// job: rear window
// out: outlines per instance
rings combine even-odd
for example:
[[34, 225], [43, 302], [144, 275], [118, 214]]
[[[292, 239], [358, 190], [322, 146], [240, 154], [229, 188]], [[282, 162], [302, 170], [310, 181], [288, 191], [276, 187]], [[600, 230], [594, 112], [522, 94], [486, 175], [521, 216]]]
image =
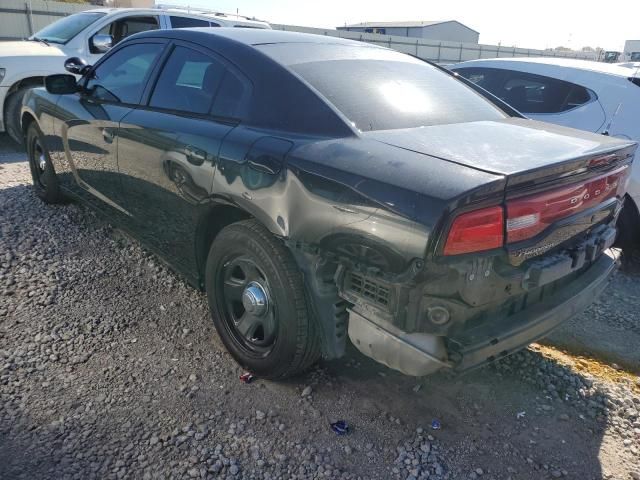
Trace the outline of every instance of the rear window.
[[506, 118], [506, 114], [490, 102], [456, 79], [434, 67], [410, 56], [379, 48], [332, 44], [274, 44], [258, 46], [262, 51], [284, 64], [310, 84], [361, 131], [385, 130]]

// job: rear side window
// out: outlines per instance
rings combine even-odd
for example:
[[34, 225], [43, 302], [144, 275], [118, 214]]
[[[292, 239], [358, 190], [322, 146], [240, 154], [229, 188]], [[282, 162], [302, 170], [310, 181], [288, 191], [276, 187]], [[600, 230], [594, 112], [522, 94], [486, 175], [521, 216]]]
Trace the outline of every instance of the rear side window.
[[211, 114], [215, 116], [237, 118], [240, 114], [250, 90], [248, 82], [239, 75], [230, 70], [221, 62], [213, 57], [186, 47], [176, 46], [172, 52], [160, 75], [153, 92], [149, 104], [153, 107], [197, 114]]
[[499, 84], [504, 81], [506, 74], [505, 70], [482, 68], [465, 68], [457, 70], [455, 68], [454, 71], [473, 83], [491, 92], [495, 89], [494, 85]]
[[171, 23], [171, 27], [175, 29], [180, 28], [205, 27], [210, 27], [210, 22], [202, 19], [190, 18], [189, 17], [171, 16], [170, 19]]
[[211, 57], [185, 47], [177, 46], [172, 52], [159, 77], [150, 101], [150, 106], [199, 114], [205, 114], [209, 112], [215, 95], [220, 85], [226, 70], [224, 65]]
[[519, 111], [526, 114], [548, 114], [564, 112], [588, 103], [595, 95], [585, 87], [569, 82], [545, 76], [503, 69], [481, 68], [463, 68], [456, 71], [461, 75], [489, 91]]

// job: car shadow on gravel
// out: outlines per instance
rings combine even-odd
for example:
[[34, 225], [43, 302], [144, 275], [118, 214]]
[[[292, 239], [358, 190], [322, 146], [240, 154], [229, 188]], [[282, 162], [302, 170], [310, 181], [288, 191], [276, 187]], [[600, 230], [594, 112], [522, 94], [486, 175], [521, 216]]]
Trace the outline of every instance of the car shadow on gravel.
[[26, 153], [23, 147], [19, 145], [6, 134], [0, 134], [0, 164], [5, 163], [10, 163], [21, 162], [26, 161]]
[[640, 322], [640, 274], [627, 270], [618, 270], [604, 293], [583, 313], [574, 317], [552, 333], [543, 343], [557, 346], [588, 357], [594, 357], [601, 361], [617, 364], [636, 374], [640, 374]]
[[350, 352], [348, 360], [327, 363], [327, 370], [352, 390], [352, 408], [360, 412], [367, 412], [371, 422], [378, 422], [392, 430], [403, 426], [429, 429], [435, 419], [442, 429], [429, 432], [451, 448], [452, 461], [448, 468], [456, 474], [451, 478], [466, 478], [478, 467], [501, 478], [552, 478], [603, 479], [601, 460], [603, 453], [603, 437], [608, 419], [608, 395], [588, 379], [530, 349], [490, 366], [459, 376], [441, 373], [419, 379], [410, 378], [381, 366], [354, 351]]
[[33, 479], [37, 478], [42, 479], [51, 478], [51, 473], [55, 468], [55, 461], [49, 454], [59, 446], [54, 444], [40, 445], [36, 448], [37, 438], [42, 427], [22, 413], [17, 422], [11, 421], [7, 424], [3, 417], [0, 423], [0, 479]]

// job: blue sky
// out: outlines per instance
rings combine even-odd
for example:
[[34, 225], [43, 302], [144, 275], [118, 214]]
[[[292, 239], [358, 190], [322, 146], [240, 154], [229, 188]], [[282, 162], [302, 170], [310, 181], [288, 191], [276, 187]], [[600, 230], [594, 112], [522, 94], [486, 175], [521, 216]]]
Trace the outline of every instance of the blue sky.
[[600, 46], [606, 49], [621, 50], [626, 39], [640, 39], [640, 0], [609, 0], [605, 2], [594, 2], [571, 0], [538, 0], [526, 2], [498, 0], [464, 1], [459, 0], [435, 1], [395, 0], [391, 1], [357, 0], [327, 0], [311, 2], [288, 0], [261, 1], [257, 0], [167, 0], [167, 3], [205, 7], [227, 12], [235, 12], [237, 8], [240, 14], [258, 17], [271, 22], [328, 28], [365, 21], [424, 20], [446, 20], [455, 19], [480, 32], [480, 43], [536, 48], [544, 48], [562, 45], [578, 49], [584, 46]]

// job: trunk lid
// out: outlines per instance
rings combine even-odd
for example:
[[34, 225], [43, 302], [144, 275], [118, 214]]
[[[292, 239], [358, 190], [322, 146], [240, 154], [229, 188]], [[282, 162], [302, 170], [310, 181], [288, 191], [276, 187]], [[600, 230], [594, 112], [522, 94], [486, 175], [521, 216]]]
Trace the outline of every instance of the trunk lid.
[[[504, 175], [507, 180], [507, 192], [525, 185], [539, 184], [555, 179], [585, 172], [591, 168], [601, 168], [604, 163], [613, 163], [621, 156], [627, 158], [634, 147], [633, 142], [526, 119], [511, 118], [501, 121], [483, 121], [458, 124], [439, 125], [410, 129], [367, 132], [365, 137], [396, 147], [431, 156], [493, 174]], [[615, 152], [613, 156], [605, 158]]]
[[[445, 256], [451, 256], [497, 250], [506, 252], [511, 265], [519, 265], [529, 259], [541, 256], [572, 239], [606, 224], [611, 228], [625, 192], [630, 162], [636, 146], [634, 142], [520, 118], [444, 125], [404, 130], [371, 132], [364, 135], [373, 140], [490, 174], [503, 176], [505, 180], [502, 200], [480, 201], [477, 207], [468, 205], [447, 214], [434, 251]], [[616, 234], [606, 231], [598, 242], [607, 245]]]

